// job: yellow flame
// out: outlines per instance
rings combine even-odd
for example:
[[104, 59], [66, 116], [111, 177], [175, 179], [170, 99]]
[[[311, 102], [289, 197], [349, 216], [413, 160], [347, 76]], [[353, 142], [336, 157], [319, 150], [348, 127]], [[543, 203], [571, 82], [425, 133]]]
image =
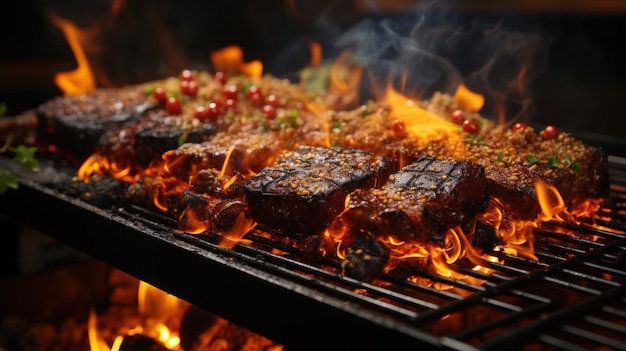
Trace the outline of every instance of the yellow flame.
[[485, 99], [483, 95], [474, 92], [468, 89], [465, 85], [461, 83], [457, 88], [454, 95], [454, 98], [461, 108], [467, 111], [473, 112], [477, 112], [483, 107]]
[[100, 336], [98, 332], [98, 322], [97, 315], [93, 309], [89, 312], [88, 325], [88, 338], [90, 346], [90, 351], [110, 351], [110, 349], [106, 343]]
[[212, 52], [210, 56], [216, 71], [221, 71], [230, 74], [243, 74], [252, 77], [261, 77], [263, 70], [263, 65], [260, 61], [256, 60], [249, 62], [244, 62], [243, 53], [241, 48], [237, 46], [228, 46], [219, 50]]
[[65, 93], [69, 95], [79, 95], [96, 89], [96, 82], [89, 61], [85, 52], [80, 43], [84, 40], [82, 32], [72, 23], [54, 14], [50, 14], [50, 19], [63, 33], [74, 56], [77, 63], [77, 68], [73, 71], [57, 73], [54, 78], [56, 85]]

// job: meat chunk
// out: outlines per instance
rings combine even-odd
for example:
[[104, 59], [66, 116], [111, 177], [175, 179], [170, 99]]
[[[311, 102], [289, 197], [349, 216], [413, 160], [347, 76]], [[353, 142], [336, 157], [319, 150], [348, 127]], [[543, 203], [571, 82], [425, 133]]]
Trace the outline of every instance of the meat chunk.
[[154, 160], [161, 160], [163, 153], [178, 148], [182, 142], [202, 142], [207, 140], [216, 133], [216, 124], [206, 122], [193, 125], [185, 122], [184, 118], [180, 116], [171, 116], [164, 110], [159, 109], [147, 112], [142, 119], [132, 121], [117, 129], [108, 130], [99, 141], [98, 151], [108, 158], [110, 162], [115, 162], [120, 165], [127, 165], [133, 167], [145, 168]]
[[40, 105], [37, 110], [38, 137], [41, 142], [55, 145], [61, 149], [77, 157], [85, 157], [94, 152], [99, 140], [108, 130], [115, 129], [132, 120], [141, 118], [145, 112], [157, 106], [156, 101], [151, 100], [144, 90], [144, 86], [137, 85], [122, 88], [100, 89], [84, 95], [70, 95], [55, 98]]
[[400, 169], [398, 173], [391, 175], [388, 182], [380, 189], [359, 189], [350, 194], [350, 200], [347, 208], [338, 219], [343, 225], [368, 231], [377, 235], [389, 235], [405, 241], [422, 243], [442, 240], [441, 236], [447, 229], [468, 223], [478, 214], [486, 210], [489, 199], [486, 180], [483, 166], [464, 161], [449, 161], [439, 160], [429, 157], [424, 157]]
[[283, 154], [273, 166], [265, 168], [258, 174], [249, 178], [244, 187], [244, 195], [252, 218], [259, 223], [288, 235], [298, 233], [313, 235], [318, 234], [326, 228], [344, 208], [346, 196], [355, 189], [368, 189], [383, 186], [389, 175], [398, 170], [397, 161], [391, 158], [380, 157], [361, 150], [335, 147], [310, 147], [306, 146]]

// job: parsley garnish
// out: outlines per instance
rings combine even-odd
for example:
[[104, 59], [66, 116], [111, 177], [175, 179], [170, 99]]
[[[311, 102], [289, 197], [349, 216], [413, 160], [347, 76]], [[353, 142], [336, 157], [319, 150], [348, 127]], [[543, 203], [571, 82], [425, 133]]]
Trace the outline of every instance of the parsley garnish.
[[502, 162], [504, 161], [504, 157], [502, 152], [500, 150], [497, 154], [497, 158], [498, 162]]
[[528, 160], [529, 163], [534, 164], [538, 163], [539, 161], [539, 159], [535, 156], [531, 154], [532, 155], [529, 155], [527, 160]]
[[[35, 159], [36, 147], [28, 147], [23, 145], [11, 146], [13, 139], [12, 133], [7, 139], [4, 145], [0, 149], [0, 153], [11, 152], [15, 154], [11, 162], [22, 164], [21, 165], [25, 168], [36, 171], [39, 171], [39, 162]], [[0, 194], [4, 194], [9, 188], [16, 189], [18, 186], [18, 178], [11, 172], [0, 170]]]
[[577, 171], [581, 169], [582, 165], [582, 163], [578, 161], [573, 161], [571, 155], [567, 154], [565, 157], [565, 162], [567, 163], [567, 167], [575, 171]]
[[551, 155], [546, 157], [547, 166], [550, 168], [558, 168], [559, 164], [559, 160], [557, 156], [555, 155]]

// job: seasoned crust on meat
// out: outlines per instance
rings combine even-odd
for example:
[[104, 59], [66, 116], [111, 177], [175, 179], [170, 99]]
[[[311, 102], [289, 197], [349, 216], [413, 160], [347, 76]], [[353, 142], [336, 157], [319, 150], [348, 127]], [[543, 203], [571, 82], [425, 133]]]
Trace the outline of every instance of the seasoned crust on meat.
[[295, 233], [318, 234], [325, 229], [344, 208], [346, 195], [357, 189], [366, 189], [382, 186], [389, 175], [397, 170], [397, 162], [393, 159], [375, 156], [371, 153], [360, 150], [334, 147], [306, 147], [284, 153], [274, 164], [248, 180], [244, 187], [244, 195], [249, 207], [251, 217], [259, 223], [287, 234]]

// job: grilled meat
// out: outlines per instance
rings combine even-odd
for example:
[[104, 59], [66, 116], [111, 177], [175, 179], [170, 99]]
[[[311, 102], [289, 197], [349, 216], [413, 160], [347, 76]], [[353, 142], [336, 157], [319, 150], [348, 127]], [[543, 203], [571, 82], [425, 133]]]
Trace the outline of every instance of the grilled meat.
[[145, 86], [137, 85], [123, 88], [99, 89], [87, 94], [74, 96], [70, 95], [55, 98], [40, 105], [37, 111], [37, 133], [40, 142], [53, 145], [70, 154], [80, 158], [86, 157], [93, 153], [101, 136], [110, 130], [117, 129], [127, 122], [141, 118], [145, 112], [158, 106], [145, 92]]
[[422, 157], [421, 159], [404, 167], [397, 173], [390, 176], [388, 182], [379, 189], [358, 189], [351, 193], [347, 209], [339, 216], [338, 221], [344, 226], [368, 231], [377, 235], [388, 235], [404, 241], [425, 243], [443, 241], [442, 234], [448, 229], [470, 222], [478, 214], [486, 210], [489, 200], [484, 167], [464, 161], [451, 161], [439, 160], [429, 157]]
[[249, 178], [244, 187], [244, 196], [249, 208], [250, 216], [260, 224], [288, 235], [299, 233], [312, 235], [321, 233], [344, 208], [346, 195], [357, 189], [368, 189], [382, 186], [390, 174], [397, 170], [397, 161], [390, 158], [379, 157], [361, 150], [334, 147], [328, 148], [306, 146], [284, 154], [270, 167], [264, 168], [260, 173]]
[[132, 168], [144, 169], [154, 160], [160, 160], [162, 155], [167, 151], [175, 149], [183, 142], [191, 142], [198, 143], [209, 139], [217, 131], [214, 123], [207, 122], [194, 125], [187, 124], [182, 117], [169, 115], [165, 110], [160, 110], [147, 111], [142, 119], [132, 121], [117, 129], [110, 129], [101, 139], [98, 145], [98, 152], [107, 157], [109, 161]]
[[398, 158], [403, 166], [425, 155], [440, 159], [467, 161], [484, 166], [490, 195], [500, 200], [503, 208], [510, 217], [518, 219], [534, 219], [540, 210], [534, 183], [541, 182], [552, 185], [557, 189], [568, 204], [581, 199], [605, 197], [609, 192], [608, 156], [603, 150], [585, 144], [568, 133], [560, 132], [557, 138], [544, 140], [540, 132], [535, 131], [531, 126], [515, 131], [503, 125], [497, 125], [475, 114], [467, 113], [468, 118], [479, 121], [482, 126], [476, 134], [462, 132], [459, 127], [446, 120], [455, 106], [453, 102], [439, 98], [428, 103], [424, 108], [439, 116], [442, 124], [437, 133], [429, 133], [429, 124], [423, 130], [419, 124], [415, 125], [416, 132], [399, 135], [393, 132], [394, 112], [390, 107], [375, 103], [368, 104], [357, 110], [340, 112], [330, 116], [328, 124], [337, 126], [336, 132], [331, 135], [335, 144], [370, 151], [376, 154]]

